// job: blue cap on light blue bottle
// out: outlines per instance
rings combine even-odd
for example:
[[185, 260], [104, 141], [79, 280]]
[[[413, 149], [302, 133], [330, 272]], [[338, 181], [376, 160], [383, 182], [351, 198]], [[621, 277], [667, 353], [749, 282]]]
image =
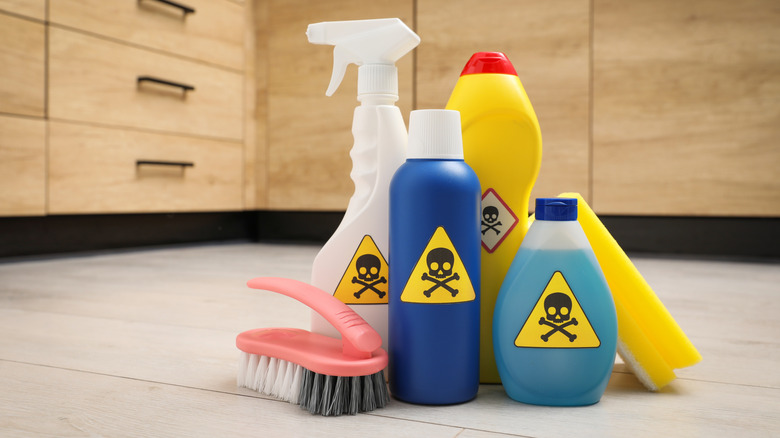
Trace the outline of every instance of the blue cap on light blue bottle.
[[577, 198], [536, 198], [535, 220], [558, 221], [577, 221]]

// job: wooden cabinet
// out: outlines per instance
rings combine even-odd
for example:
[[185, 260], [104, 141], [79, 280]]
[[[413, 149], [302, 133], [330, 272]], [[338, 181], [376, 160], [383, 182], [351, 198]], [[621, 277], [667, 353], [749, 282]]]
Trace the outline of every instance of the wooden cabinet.
[[45, 109], [45, 28], [44, 24], [19, 17], [0, 13], [0, 66], [0, 113], [6, 113], [37, 117], [43, 117]]
[[0, 0], [0, 12], [4, 12], [37, 20], [43, 22], [46, 18], [46, 0]]
[[441, 107], [451, 91], [459, 68], [474, 51], [496, 50], [508, 53], [535, 107], [541, 126], [544, 146], [541, 172], [532, 196], [552, 196], [564, 191], [582, 192], [598, 213], [616, 215], [729, 216], [780, 216], [780, 149], [776, 145], [780, 132], [780, 18], [770, 0], [754, 0], [742, 3], [706, 0], [683, 2], [668, 0], [653, 2], [604, 0], [551, 2], [513, 1], [460, 1], [457, 8], [442, 0], [419, 0], [417, 7], [418, 32], [422, 39], [417, 58], [417, 107]]
[[0, 216], [41, 215], [45, 213], [45, 148], [45, 25], [35, 19], [42, 18], [43, 2], [23, 2], [0, 0], [0, 78]]
[[598, 212], [606, 214], [724, 216], [780, 216], [780, 33], [780, 14], [773, 0], [753, 0], [738, 2], [697, 0], [681, 2], [670, 0], [647, 2], [636, 1], [596, 0], [594, 4], [593, 79], [593, 202]]
[[[416, 0], [362, 2], [357, 0], [291, 1], [182, 0], [192, 12], [154, 0], [0, 0], [0, 128], [0, 167], [23, 162], [20, 173], [5, 171], [0, 180], [0, 214], [43, 214], [47, 197], [51, 213], [178, 211], [251, 209], [337, 211], [345, 209], [354, 187], [350, 178], [351, 122], [356, 102], [356, 68], [351, 66], [334, 97], [324, 96], [332, 69], [332, 47], [309, 44], [304, 33], [308, 23], [397, 16], [414, 28], [423, 40], [415, 52], [399, 61], [399, 107], [406, 118], [413, 108], [443, 108], [465, 62], [476, 51], [503, 51], [509, 55], [538, 114], [544, 143], [542, 166], [532, 197], [553, 196], [564, 191], [580, 191], [600, 215], [780, 217], [780, 147], [780, 17], [771, 0], [749, 0], [737, 4], [724, 0], [660, 1], [564, 0], [552, 3], [527, 0]], [[138, 160], [195, 162], [194, 167], [159, 169], [135, 165]], [[29, 206], [15, 207], [7, 189], [18, 184]], [[49, 171], [43, 195], [33, 180]], [[191, 91], [138, 77], [191, 85]], [[20, 138], [31, 138], [23, 153], [19, 147]], [[50, 136], [39, 139], [50, 123]], [[93, 166], [107, 166], [108, 174]]]
[[45, 183], [46, 179], [45, 168], [46, 159], [45, 154], [45, 122], [41, 119], [5, 116], [0, 116], [0, 216], [10, 215], [15, 216], [41, 215], [45, 213]]
[[153, 0], [56, 0], [49, 3], [50, 21], [56, 24], [175, 55], [203, 61], [238, 71], [244, 69], [244, 7], [237, 3], [227, 0], [176, 0], [177, 6]]
[[242, 206], [242, 145], [236, 142], [147, 132], [138, 130], [125, 130], [52, 121], [48, 125], [51, 146], [49, 152], [49, 212], [58, 214], [79, 213], [102, 213], [241, 210]]
[[[245, 178], [245, 155], [252, 158], [254, 139], [245, 142], [245, 121], [254, 117], [244, 91], [253, 58], [245, 53], [246, 23], [245, 4], [231, 0], [187, 0], [173, 4], [151, 0], [57, 0], [0, 0], [0, 62], [5, 66], [0, 72], [0, 215], [58, 214], [243, 210], [246, 193], [254, 192], [254, 179]], [[246, 196], [253, 207], [253, 196]]]
[[[775, 144], [780, 135], [780, 18], [770, 0], [754, 0], [738, 4], [721, 0], [640, 2], [566, 0], [554, 3], [525, 0], [460, 1], [420, 0], [414, 3], [414, 17], [409, 19], [403, 4], [371, 14], [362, 5], [356, 17], [350, 16], [352, 3], [332, 0], [307, 9], [300, 3], [270, 2], [271, 27], [268, 50], [268, 207], [298, 210], [344, 209], [352, 189], [346, 155], [351, 145], [349, 109], [354, 105], [353, 77], [347, 77], [335, 98], [319, 98], [330, 71], [329, 51], [306, 43], [300, 34], [308, 22], [396, 15], [413, 25], [422, 40], [414, 58], [414, 108], [443, 108], [465, 62], [476, 51], [503, 51], [511, 58], [538, 114], [544, 144], [542, 166], [532, 197], [553, 196], [565, 191], [580, 191], [599, 214], [619, 215], [724, 216], [780, 216], [780, 149]], [[409, 96], [402, 82], [401, 100]]]
[[152, 0], [126, 0], [109, 2], [64, 0], [49, 3], [48, 58], [48, 214], [180, 212], [240, 210], [244, 208], [245, 100], [244, 7], [230, 0], [192, 0], [177, 2], [178, 6]]
[[49, 114], [52, 119], [82, 122], [121, 127], [179, 133], [236, 140], [243, 139], [243, 111], [242, 76], [238, 73], [167, 55], [142, 49], [74, 31], [52, 28], [50, 32], [49, 65]]

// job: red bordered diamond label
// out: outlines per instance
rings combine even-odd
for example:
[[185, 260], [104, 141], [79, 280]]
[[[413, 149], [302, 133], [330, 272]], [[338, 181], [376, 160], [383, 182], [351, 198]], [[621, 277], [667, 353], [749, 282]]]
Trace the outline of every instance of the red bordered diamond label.
[[501, 244], [518, 223], [518, 218], [504, 201], [493, 188], [489, 188], [482, 196], [482, 216], [481, 223], [482, 245], [489, 253], [494, 252]]

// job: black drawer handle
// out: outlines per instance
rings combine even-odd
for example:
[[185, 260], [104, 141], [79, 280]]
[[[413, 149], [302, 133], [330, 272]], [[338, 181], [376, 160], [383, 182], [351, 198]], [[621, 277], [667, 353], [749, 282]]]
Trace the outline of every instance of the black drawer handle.
[[185, 167], [194, 167], [194, 163], [192, 162], [167, 161], [152, 160], [136, 160], [136, 166], [149, 165], [172, 166], [176, 166], [184, 168]]
[[[181, 9], [185, 16], [186, 18], [186, 15], [191, 13], [195, 13], [196, 11], [195, 9], [189, 6], [176, 2], [169, 0], [153, 0], [176, 8]], [[139, 0], [139, 4], [140, 2], [142, 0]]]
[[137, 76], [137, 82], [139, 85], [144, 82], [151, 82], [164, 85], [180, 88], [186, 93], [188, 91], [194, 91], [195, 87], [191, 85], [186, 84], [167, 80], [158, 78], [151, 76]]

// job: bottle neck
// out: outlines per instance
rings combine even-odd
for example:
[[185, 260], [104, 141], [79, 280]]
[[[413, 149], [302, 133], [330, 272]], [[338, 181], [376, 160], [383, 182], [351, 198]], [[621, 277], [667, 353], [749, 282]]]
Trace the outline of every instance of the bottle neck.
[[386, 94], [361, 94], [363, 95], [358, 95], [357, 99], [361, 104], [363, 106], [394, 105], [398, 99], [398, 95]]
[[[370, 105], [391, 105], [398, 100], [398, 75], [397, 68], [391, 64], [365, 64], [358, 67], [358, 77], [357, 92], [358, 100]], [[382, 103], [372, 103], [379, 100]]]
[[589, 242], [582, 229], [578, 221], [557, 221], [535, 220], [532, 224], [523, 240], [522, 245], [527, 249], [570, 250], [576, 250], [590, 248]]

